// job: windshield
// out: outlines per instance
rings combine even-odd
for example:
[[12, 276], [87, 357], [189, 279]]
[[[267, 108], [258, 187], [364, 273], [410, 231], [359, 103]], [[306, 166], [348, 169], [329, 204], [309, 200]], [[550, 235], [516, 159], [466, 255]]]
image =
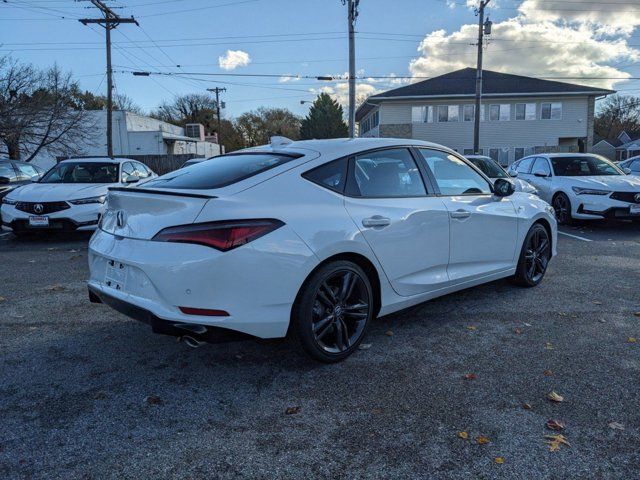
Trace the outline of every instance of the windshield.
[[298, 157], [297, 155], [262, 153], [243, 153], [220, 156], [191, 165], [187, 168], [170, 173], [146, 183], [145, 186], [157, 188], [198, 189], [209, 189], [220, 188], [240, 181], [290, 161]]
[[604, 158], [596, 156], [570, 156], [566, 157], [550, 157], [552, 163], [555, 175], [560, 176], [596, 176], [623, 175], [623, 172], [613, 164]]
[[493, 159], [487, 158], [472, 157], [467, 159], [470, 161], [482, 171], [486, 175], [490, 178], [506, 178], [509, 176], [507, 174]]
[[39, 183], [70, 183], [94, 184], [118, 183], [118, 164], [114, 163], [88, 162], [64, 162], [57, 165], [47, 172]]

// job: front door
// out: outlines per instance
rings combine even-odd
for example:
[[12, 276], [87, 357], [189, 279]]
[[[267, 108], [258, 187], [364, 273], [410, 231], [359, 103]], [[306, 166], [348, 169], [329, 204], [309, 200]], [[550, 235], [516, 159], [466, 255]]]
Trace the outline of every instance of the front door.
[[395, 291], [400, 295], [409, 296], [437, 290], [448, 284], [447, 267], [449, 256], [449, 224], [448, 211], [442, 200], [433, 194], [429, 182], [425, 181], [410, 150], [406, 148], [391, 148], [358, 155], [350, 160], [346, 190], [345, 207], [376, 256]]
[[518, 220], [515, 207], [509, 199], [494, 196], [488, 179], [463, 160], [451, 154], [433, 149], [419, 148], [420, 152], [438, 189], [438, 192], [448, 211], [450, 224], [450, 257], [447, 272], [451, 281], [457, 283], [506, 270], [514, 266], [516, 259]]

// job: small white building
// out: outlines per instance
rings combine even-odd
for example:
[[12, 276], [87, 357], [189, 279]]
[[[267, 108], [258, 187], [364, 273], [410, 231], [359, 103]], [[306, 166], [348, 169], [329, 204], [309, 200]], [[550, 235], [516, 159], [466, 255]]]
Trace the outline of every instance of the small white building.
[[[149, 117], [122, 110], [115, 110], [112, 115], [113, 122], [112, 127], [113, 150], [114, 156], [124, 157], [142, 155], [178, 155], [191, 154], [201, 157], [212, 157], [220, 154], [220, 145], [206, 140], [203, 125], [188, 125], [186, 130], [182, 127]], [[90, 131], [96, 133], [83, 145], [79, 145], [81, 152], [69, 152], [69, 155], [88, 156], [107, 156], [107, 145], [106, 126], [107, 114], [106, 110], [87, 111], [87, 127]], [[35, 157], [34, 162], [47, 169], [56, 163], [56, 158], [48, 154], [44, 153]]]

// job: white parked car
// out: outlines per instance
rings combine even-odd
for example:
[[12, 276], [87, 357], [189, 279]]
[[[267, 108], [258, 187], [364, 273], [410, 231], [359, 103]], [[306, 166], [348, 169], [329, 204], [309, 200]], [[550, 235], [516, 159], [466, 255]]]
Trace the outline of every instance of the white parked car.
[[291, 142], [281, 139], [268, 146], [229, 154], [157, 178], [136, 189], [112, 188], [107, 199], [108, 207], [89, 245], [90, 298], [152, 325], [153, 331], [181, 337], [191, 345], [216, 340], [221, 333], [237, 332], [263, 338], [291, 336], [314, 358], [328, 363], [343, 359], [357, 348], [373, 319], [445, 294], [508, 276], [522, 286], [536, 286], [541, 280], [556, 249], [557, 226], [551, 207], [535, 196], [514, 192], [513, 183], [499, 178], [495, 184], [466, 160], [443, 146], [414, 140], [365, 138]]
[[39, 181], [17, 188], [2, 199], [1, 209], [3, 225], [12, 229], [15, 234], [19, 235], [37, 230], [58, 230], [71, 231], [94, 230], [103, 212], [105, 199], [110, 186], [119, 185], [129, 185], [157, 177], [157, 175], [142, 163], [131, 159], [99, 157], [67, 160], [60, 162], [46, 173]]
[[618, 162], [617, 165], [619, 167], [629, 175], [640, 176], [640, 156], [635, 156], [621, 162]]
[[518, 174], [510, 175], [500, 164], [490, 157], [481, 155], [466, 155], [466, 158], [470, 161], [494, 182], [499, 178], [511, 178], [514, 183], [516, 191], [537, 195], [537, 190], [529, 183], [521, 179], [515, 178]]
[[540, 154], [526, 157], [513, 164], [511, 168], [538, 190], [538, 195], [553, 206], [559, 224], [569, 224], [574, 219], [596, 219], [611, 218], [640, 220], [640, 178], [628, 175], [612, 162], [596, 154], [557, 154]]

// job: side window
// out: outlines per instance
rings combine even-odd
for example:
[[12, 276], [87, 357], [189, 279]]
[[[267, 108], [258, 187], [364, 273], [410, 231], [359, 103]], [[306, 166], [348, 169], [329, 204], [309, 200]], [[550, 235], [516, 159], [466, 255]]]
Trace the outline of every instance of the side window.
[[352, 196], [394, 198], [392, 197], [426, 196], [426, 190], [419, 171], [409, 150], [405, 148], [398, 148], [371, 152], [355, 156], [350, 171], [346, 190], [347, 194]]
[[434, 150], [420, 148], [419, 150], [432, 173], [442, 195], [468, 195], [491, 194], [491, 188], [489, 182], [471, 167], [463, 161], [453, 155]]
[[304, 173], [302, 176], [308, 180], [319, 185], [340, 193], [344, 192], [348, 159], [339, 159], [322, 165]]
[[0, 165], [0, 177], [4, 177], [9, 178], [9, 182], [13, 182], [17, 181], [17, 176], [15, 171], [11, 163], [7, 162], [1, 162]]
[[627, 167], [630, 168], [632, 172], [636, 172], [640, 173], [640, 160], [634, 160], [636, 161], [632, 162], [630, 166]]
[[20, 175], [21, 179], [31, 180], [33, 181], [38, 179], [40, 175], [38, 171], [32, 165], [17, 163], [13, 164], [17, 168]]
[[135, 163], [134, 163], [136, 174], [142, 179], [149, 177], [149, 173], [147, 168], [144, 164], [137, 162]]
[[516, 170], [518, 173], [522, 173], [526, 174], [529, 173], [531, 165], [532, 165], [534, 158], [535, 157], [529, 157], [531, 158], [526, 158], [524, 159], [517, 165]]
[[544, 173], [545, 175], [550, 176], [551, 172], [548, 161], [544, 158], [540, 157], [537, 157], [533, 165], [532, 171], [533, 173], [540, 172]]
[[122, 164], [122, 168], [121, 181], [125, 182], [129, 176], [135, 176], [135, 169], [132, 163], [130, 162], [126, 162]]

